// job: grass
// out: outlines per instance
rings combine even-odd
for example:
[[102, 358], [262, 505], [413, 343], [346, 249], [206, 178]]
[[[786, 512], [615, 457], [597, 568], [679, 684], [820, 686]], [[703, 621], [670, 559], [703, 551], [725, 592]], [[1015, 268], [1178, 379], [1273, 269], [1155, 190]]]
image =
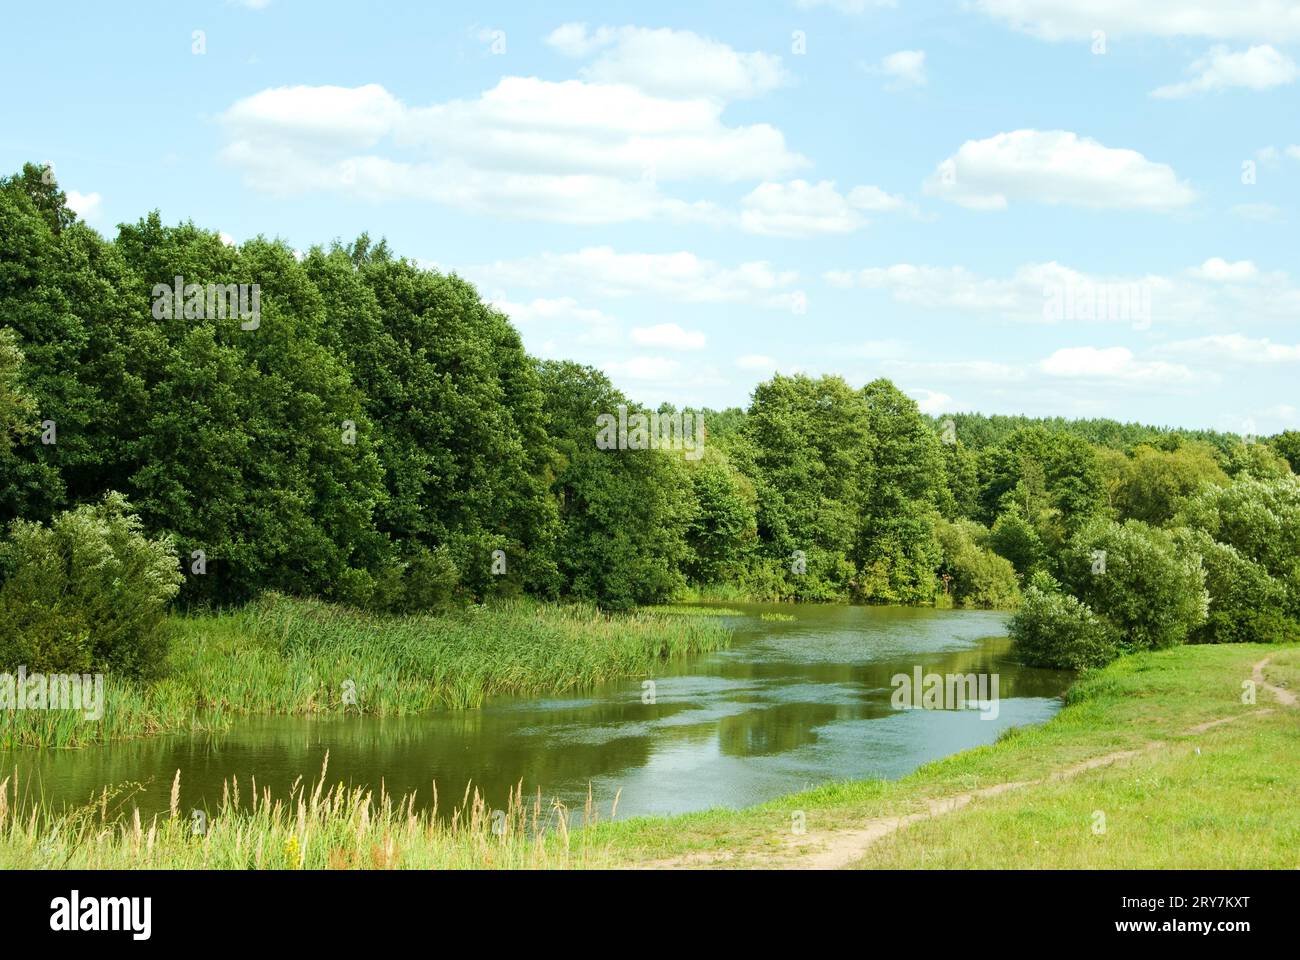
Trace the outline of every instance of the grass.
[[[328, 754], [315, 785], [296, 782], [286, 800], [274, 800], [268, 788], [227, 780], [223, 800], [210, 819], [197, 822], [179, 808], [180, 773], [173, 782], [170, 815], [142, 822], [137, 808], [127, 814], [115, 809], [110, 793], [74, 811], [56, 813], [41, 805], [22, 810], [17, 783], [0, 780], [0, 865], [7, 869], [340, 869], [581, 868], [603, 857], [586, 832], [569, 830], [576, 813], [555, 802], [544, 806], [540, 796], [526, 801], [521, 788], [513, 792], [506, 810], [489, 810], [477, 792], [465, 795], [450, 817], [438, 818], [416, 808], [415, 793], [398, 798], [340, 784], [327, 789]], [[589, 797], [580, 822], [593, 825], [599, 818]]]
[[377, 715], [411, 714], [439, 707], [472, 707], [497, 694], [529, 695], [583, 689], [604, 681], [649, 673], [659, 660], [725, 646], [731, 631], [717, 620], [647, 611], [613, 617], [586, 606], [558, 606], [521, 601], [438, 616], [379, 617], [321, 603], [273, 596], [232, 612], [209, 616], [176, 617], [168, 624], [173, 636], [165, 675], [143, 684], [106, 677], [104, 717], [95, 722], [69, 711], [0, 712], [0, 746], [71, 747], [170, 732], [226, 729], [237, 716], [253, 714], [325, 714], [357, 711]]
[[[90, 867], [504, 867], [795, 866], [870, 821], [924, 811], [930, 803], [1002, 782], [1044, 781], [970, 803], [953, 813], [916, 822], [859, 850], [846, 862], [857, 867], [944, 868], [1294, 868], [1300, 865], [1300, 760], [1294, 746], [1300, 711], [1280, 706], [1262, 689], [1256, 705], [1242, 704], [1242, 685], [1258, 660], [1273, 656], [1265, 677], [1277, 684], [1300, 677], [1300, 647], [1296, 646], [1233, 645], [1188, 647], [1129, 656], [1078, 681], [1064, 709], [1045, 725], [1014, 730], [995, 743], [930, 764], [901, 780], [831, 784], [744, 810], [717, 809], [679, 817], [601, 821], [588, 803], [578, 830], [569, 830], [570, 811], [516, 794], [508, 811], [489, 812], [477, 798], [466, 796], [453, 819], [440, 821], [414, 809], [414, 798], [393, 799], [339, 786], [327, 790], [324, 769], [314, 790], [300, 789], [282, 804], [263, 794], [245, 804], [235, 781], [204, 837], [194, 837], [188, 821], [176, 815], [144, 824], [127, 810], [110, 816], [107, 797], [71, 814], [20, 802], [16, 784], [0, 793], [0, 865]], [[1054, 781], [1052, 773], [1121, 750], [1139, 751], [1133, 758]], [[1193, 733], [1191, 728], [1227, 717], [1234, 720]], [[1105, 817], [1105, 832], [1094, 831], [1098, 811]]]

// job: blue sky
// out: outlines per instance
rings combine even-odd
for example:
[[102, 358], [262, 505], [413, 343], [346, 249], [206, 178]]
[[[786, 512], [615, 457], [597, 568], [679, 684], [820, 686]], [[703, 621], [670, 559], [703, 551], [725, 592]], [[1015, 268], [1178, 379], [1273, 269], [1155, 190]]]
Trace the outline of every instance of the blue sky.
[[932, 413], [960, 410], [1089, 416], [1265, 433], [1300, 425], [1300, 247], [1296, 233], [1300, 187], [1300, 3], [1292, 0], [969, 0], [965, 2], [790, 0], [742, 3], [356, 4], [211, 0], [205, 3], [25, 4], [9, 9], [0, 41], [0, 76], [9, 92], [0, 137], [2, 169], [47, 161], [88, 222], [105, 234], [157, 207], [168, 222], [191, 219], [238, 242], [263, 233], [300, 248], [368, 231], [419, 262], [464, 275], [514, 319], [532, 353], [596, 364], [637, 401], [744, 405], [755, 383], [777, 370], [840, 373], [856, 384], [888, 375]]

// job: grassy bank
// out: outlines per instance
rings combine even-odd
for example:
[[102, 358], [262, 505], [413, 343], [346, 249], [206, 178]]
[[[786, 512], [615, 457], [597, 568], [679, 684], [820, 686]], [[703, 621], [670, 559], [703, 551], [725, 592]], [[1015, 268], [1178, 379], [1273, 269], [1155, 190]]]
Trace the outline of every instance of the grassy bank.
[[731, 631], [718, 620], [647, 612], [609, 617], [590, 607], [521, 602], [471, 609], [444, 616], [377, 617], [316, 602], [271, 597], [236, 611], [212, 616], [177, 617], [168, 625], [173, 635], [165, 676], [142, 684], [106, 677], [104, 716], [96, 722], [69, 711], [0, 712], [0, 746], [68, 747], [168, 732], [224, 728], [238, 715], [360, 712], [379, 715], [410, 714], [436, 707], [471, 707], [496, 694], [539, 694], [581, 689], [603, 681], [650, 673], [658, 660], [726, 645]]
[[[411, 801], [325, 787], [327, 776], [280, 804], [232, 781], [225, 801], [200, 838], [180, 813], [149, 822], [113, 812], [107, 799], [70, 815], [20, 805], [17, 785], [7, 783], [0, 809], [0, 865], [90, 867], [674, 867], [837, 866], [927, 868], [977, 867], [1068, 868], [1093, 867], [1295, 868], [1300, 865], [1300, 759], [1295, 748], [1300, 712], [1260, 686], [1255, 704], [1242, 703], [1243, 682], [1252, 679], [1255, 663], [1270, 657], [1261, 679], [1293, 690], [1300, 673], [1300, 648], [1243, 645], [1187, 647], [1125, 658], [1077, 683], [1061, 713], [1045, 725], [1017, 730], [996, 743], [928, 765], [900, 781], [868, 781], [830, 785], [741, 811], [717, 810], [668, 819], [644, 818], [604, 823], [589, 806], [577, 820], [589, 826], [570, 833], [568, 812], [517, 793], [508, 810], [496, 815], [468, 796], [454, 821], [436, 821], [412, 808]], [[555, 827], [538, 839], [535, 826]]]

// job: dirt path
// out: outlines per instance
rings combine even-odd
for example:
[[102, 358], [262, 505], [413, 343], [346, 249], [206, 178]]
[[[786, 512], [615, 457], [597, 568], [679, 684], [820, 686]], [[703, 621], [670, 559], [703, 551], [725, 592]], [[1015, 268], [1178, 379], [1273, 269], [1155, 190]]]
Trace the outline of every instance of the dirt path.
[[1272, 658], [1271, 656], [1265, 658], [1254, 665], [1252, 678], [1257, 685], [1269, 691], [1282, 705], [1294, 707], [1299, 705], [1297, 694], [1268, 682], [1264, 676], [1263, 671]]
[[[799, 869], [836, 869], [846, 867], [860, 859], [872, 844], [919, 821], [942, 816], [964, 808], [975, 800], [995, 796], [1035, 785], [1069, 779], [1089, 771], [1108, 766], [1163, 748], [1167, 744], [1155, 740], [1139, 750], [1117, 751], [1063, 768], [1039, 779], [1000, 783], [943, 797], [924, 800], [926, 809], [903, 815], [870, 819], [857, 829], [828, 831], [820, 834], [792, 835], [783, 842], [785, 859], [773, 859], [769, 866]], [[728, 860], [738, 860], [744, 851], [725, 854], [698, 854], [647, 864], [649, 868], [668, 869], [706, 866], [729, 866]], [[1296, 694], [1266, 681], [1263, 672], [1272, 657], [1267, 657], [1253, 665], [1252, 678], [1257, 686], [1269, 691], [1280, 704], [1290, 707], [1300, 706]], [[1250, 713], [1216, 719], [1193, 726], [1184, 731], [1185, 735], [1201, 734], [1212, 728], [1248, 717], [1268, 715], [1274, 711], [1267, 708]]]

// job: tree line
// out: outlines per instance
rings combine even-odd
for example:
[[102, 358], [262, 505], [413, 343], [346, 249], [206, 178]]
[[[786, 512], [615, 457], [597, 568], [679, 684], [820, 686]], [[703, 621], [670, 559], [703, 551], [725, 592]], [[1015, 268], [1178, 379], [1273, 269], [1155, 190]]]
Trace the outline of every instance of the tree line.
[[[119, 531], [124, 517], [182, 562], [172, 590], [184, 605], [233, 606], [269, 589], [398, 614], [513, 594], [587, 600], [614, 610], [691, 592], [748, 597], [1021, 608], [1023, 645], [1034, 649], [1030, 618], [1079, 630], [1099, 649], [1285, 634], [1300, 613], [1300, 502], [1293, 470], [1300, 455], [1300, 433], [1250, 443], [1235, 435], [1115, 423], [966, 414], [932, 418], [885, 378], [856, 388], [837, 376], [775, 376], [757, 386], [746, 409], [693, 410], [705, 427], [702, 456], [671, 449], [599, 449], [596, 418], [633, 404], [593, 367], [529, 357], [509, 320], [460, 277], [421, 268], [366, 236], [296, 254], [283, 242], [258, 238], [236, 246], [191, 223], [165, 226], [156, 211], [105, 239], [74, 216], [44, 170], [31, 165], [0, 182], [0, 515], [12, 530], [0, 563], [0, 623], [7, 593], [26, 596], [23, 624], [41, 618], [20, 570], [38, 535], [72, 513]], [[257, 284], [260, 314], [254, 329], [226, 311], [155, 309], [156, 287], [178, 279], [200, 287]], [[1177, 625], [1149, 630], [1136, 619], [1164, 590]], [[1099, 551], [1106, 554], [1106, 575], [1092, 573]]]

